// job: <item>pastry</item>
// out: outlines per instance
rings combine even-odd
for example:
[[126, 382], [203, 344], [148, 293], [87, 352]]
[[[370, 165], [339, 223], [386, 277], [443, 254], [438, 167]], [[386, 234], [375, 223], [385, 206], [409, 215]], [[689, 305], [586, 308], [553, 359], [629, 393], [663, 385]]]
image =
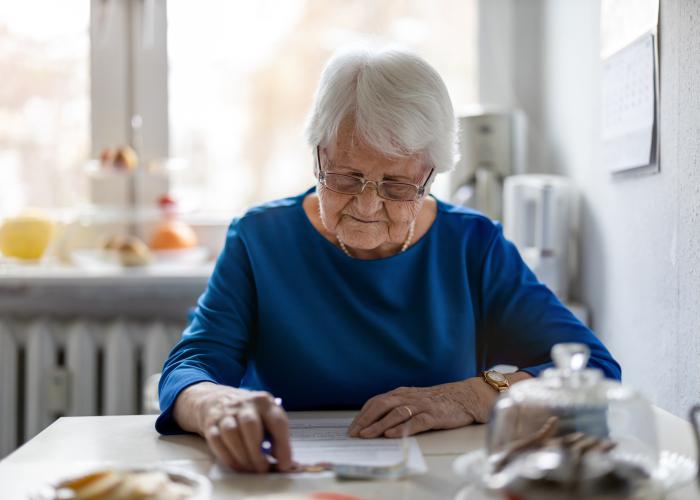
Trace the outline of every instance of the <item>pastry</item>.
[[102, 249], [105, 253], [105, 258], [113, 261], [115, 260], [125, 267], [133, 267], [142, 266], [150, 263], [152, 257], [148, 246], [140, 239], [133, 236], [119, 235], [115, 235], [106, 239], [102, 245]]
[[134, 150], [127, 146], [122, 147], [117, 149], [112, 160], [112, 164], [115, 168], [120, 169], [131, 170], [135, 168], [138, 163], [138, 159], [136, 154]]
[[132, 471], [104, 470], [95, 472], [59, 483], [54, 489], [53, 498], [67, 500], [75, 499], [128, 500], [146, 499], [151, 500], [173, 500], [186, 499], [194, 494], [194, 489], [188, 484], [175, 481], [164, 471]]
[[151, 254], [149, 249], [144, 242], [137, 238], [132, 236], [125, 238], [125, 240], [118, 249], [119, 259], [122, 265], [129, 267], [142, 266], [148, 264], [151, 260]]

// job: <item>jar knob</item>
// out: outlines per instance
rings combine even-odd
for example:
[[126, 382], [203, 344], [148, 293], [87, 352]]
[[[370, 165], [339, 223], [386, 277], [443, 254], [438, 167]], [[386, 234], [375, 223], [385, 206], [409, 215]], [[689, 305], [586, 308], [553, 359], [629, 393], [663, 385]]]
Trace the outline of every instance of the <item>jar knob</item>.
[[579, 372], [586, 367], [590, 355], [590, 351], [587, 345], [579, 343], [561, 343], [553, 346], [551, 353], [552, 358], [557, 368], [564, 371]]

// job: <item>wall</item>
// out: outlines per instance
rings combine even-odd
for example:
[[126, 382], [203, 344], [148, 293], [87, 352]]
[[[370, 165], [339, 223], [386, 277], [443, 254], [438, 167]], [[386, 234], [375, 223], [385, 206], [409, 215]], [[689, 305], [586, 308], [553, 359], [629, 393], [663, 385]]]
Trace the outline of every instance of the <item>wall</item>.
[[[514, 24], [510, 60], [520, 62], [521, 70], [514, 64], [513, 87], [514, 103], [529, 107], [530, 119], [539, 133], [540, 163], [533, 163], [532, 171], [555, 171], [574, 177], [582, 193], [581, 276], [577, 287], [579, 298], [591, 308], [594, 329], [622, 363], [624, 381], [639, 389], [656, 404], [680, 416], [686, 416], [690, 404], [700, 402], [700, 174], [700, 1], [693, 0], [662, 0], [660, 19], [660, 119], [661, 173], [654, 175], [636, 175], [614, 180], [601, 164], [600, 119], [599, 1], [593, 0], [515, 0], [510, 6]], [[532, 67], [539, 68], [532, 80], [521, 83]], [[536, 24], [517, 21], [538, 18]]]

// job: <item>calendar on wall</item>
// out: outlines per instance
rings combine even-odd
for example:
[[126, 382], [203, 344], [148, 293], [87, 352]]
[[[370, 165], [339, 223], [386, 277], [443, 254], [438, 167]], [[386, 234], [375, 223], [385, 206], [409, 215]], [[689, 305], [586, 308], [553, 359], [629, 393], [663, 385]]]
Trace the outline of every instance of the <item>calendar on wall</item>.
[[615, 175], [629, 171], [658, 172], [660, 163], [658, 142], [659, 128], [659, 72], [657, 39], [658, 29], [659, 0], [601, 0], [600, 35], [600, 49], [602, 62], [601, 115], [601, 132], [602, 160], [606, 168]]
[[607, 168], [614, 173], [643, 168], [653, 171], [659, 171], [657, 135], [658, 115], [657, 69], [655, 39], [654, 33], [647, 33], [604, 60], [602, 70], [602, 159]]

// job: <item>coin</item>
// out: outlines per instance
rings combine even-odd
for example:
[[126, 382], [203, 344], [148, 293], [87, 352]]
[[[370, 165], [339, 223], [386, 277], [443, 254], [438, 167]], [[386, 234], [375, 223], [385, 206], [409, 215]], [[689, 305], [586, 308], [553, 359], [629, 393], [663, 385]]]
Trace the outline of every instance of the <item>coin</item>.
[[330, 470], [329, 466], [325, 464], [316, 464], [312, 465], [303, 465], [302, 467], [302, 471], [305, 472], [316, 473], [325, 471]]

